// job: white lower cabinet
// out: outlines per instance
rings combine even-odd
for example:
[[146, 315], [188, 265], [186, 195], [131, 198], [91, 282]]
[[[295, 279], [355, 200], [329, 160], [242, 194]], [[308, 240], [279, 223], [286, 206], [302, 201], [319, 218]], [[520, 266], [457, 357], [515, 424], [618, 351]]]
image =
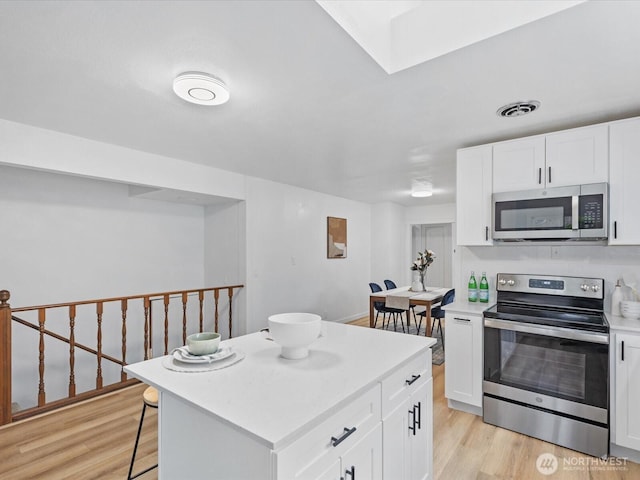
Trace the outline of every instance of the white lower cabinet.
[[427, 480], [432, 478], [433, 408], [431, 354], [430, 350], [409, 361], [386, 377], [375, 387], [311, 430], [290, 446], [275, 454], [276, 478], [290, 480]]
[[445, 396], [448, 400], [458, 402], [475, 408], [468, 410], [478, 414], [482, 406], [482, 384], [483, 320], [482, 315], [457, 312], [452, 310], [447, 310], [445, 318], [447, 332], [445, 339]]
[[323, 461], [314, 464], [294, 478], [300, 478], [316, 480], [333, 480], [382, 479], [382, 444], [381, 425], [379, 422], [374, 429], [363, 435], [347, 450], [340, 456], [327, 462]]
[[404, 393], [393, 395], [394, 400], [386, 403], [387, 409], [385, 413], [385, 386], [383, 381], [383, 420], [382, 424], [384, 449], [383, 460], [383, 479], [388, 480], [425, 480], [433, 478], [432, 452], [433, 438], [433, 420], [432, 416], [433, 404], [431, 369], [430, 358], [428, 365], [424, 365], [424, 356], [420, 361], [406, 367], [403, 372]]
[[614, 363], [615, 373], [615, 438], [613, 442], [618, 445], [640, 451], [640, 411], [638, 407], [640, 403], [640, 334], [615, 333], [615, 359]]
[[302, 480], [339, 479], [351, 480], [347, 471], [370, 472], [366, 474], [362, 473], [359, 478], [382, 479], [382, 435], [380, 426], [381, 418], [381, 385], [377, 385], [305, 434], [293, 444], [276, 453], [277, 479]]

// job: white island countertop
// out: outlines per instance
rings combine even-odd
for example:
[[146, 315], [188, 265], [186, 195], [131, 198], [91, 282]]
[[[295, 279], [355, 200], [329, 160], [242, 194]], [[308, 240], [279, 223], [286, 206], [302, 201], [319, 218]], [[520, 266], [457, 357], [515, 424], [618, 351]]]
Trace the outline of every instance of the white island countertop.
[[401, 365], [420, 355], [435, 343], [436, 339], [323, 321], [322, 335], [310, 348], [309, 357], [299, 360], [286, 360], [280, 356], [280, 347], [268, 338], [265, 331], [225, 340], [221, 345], [228, 345], [245, 353], [246, 357], [240, 362], [223, 369], [199, 373], [186, 373], [171, 371], [162, 366], [162, 357], [126, 366], [126, 372], [148, 384], [178, 397], [231, 426], [242, 431], [273, 450], [281, 448], [294, 441], [308, 428], [319, 423], [331, 414], [333, 408], [346, 404]]

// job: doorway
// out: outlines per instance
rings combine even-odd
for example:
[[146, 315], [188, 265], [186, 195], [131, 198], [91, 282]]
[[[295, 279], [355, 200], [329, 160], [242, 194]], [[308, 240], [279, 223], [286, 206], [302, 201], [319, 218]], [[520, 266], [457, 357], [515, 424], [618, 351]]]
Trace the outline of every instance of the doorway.
[[425, 283], [430, 286], [450, 287], [453, 285], [452, 276], [452, 228], [451, 224], [423, 224], [419, 225], [412, 225], [411, 258], [410, 262], [414, 262], [418, 252], [428, 249], [433, 251], [435, 255], [435, 260], [428, 269]]

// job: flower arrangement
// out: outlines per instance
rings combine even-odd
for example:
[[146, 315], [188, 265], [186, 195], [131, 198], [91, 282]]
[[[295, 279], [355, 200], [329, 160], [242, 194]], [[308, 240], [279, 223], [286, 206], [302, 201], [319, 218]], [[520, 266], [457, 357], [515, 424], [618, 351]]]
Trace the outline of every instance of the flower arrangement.
[[431, 265], [436, 257], [433, 251], [427, 249], [423, 252], [418, 252], [418, 256], [411, 266], [411, 270], [418, 271], [422, 273], [426, 272], [427, 268]]
[[424, 252], [418, 252], [418, 256], [416, 260], [412, 263], [411, 268], [412, 271], [417, 271], [420, 276], [421, 291], [425, 291], [424, 279], [427, 269], [433, 262], [436, 257], [433, 251], [426, 248]]

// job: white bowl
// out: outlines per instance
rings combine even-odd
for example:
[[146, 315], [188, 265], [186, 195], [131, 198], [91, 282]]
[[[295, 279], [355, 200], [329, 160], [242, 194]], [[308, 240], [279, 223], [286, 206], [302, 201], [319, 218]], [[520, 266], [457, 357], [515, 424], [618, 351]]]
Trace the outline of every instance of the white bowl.
[[273, 341], [282, 347], [281, 352], [282, 357], [288, 359], [301, 359], [307, 357], [309, 353], [308, 348], [310, 344], [317, 340], [321, 329], [321, 316], [309, 313], [284, 313], [273, 315], [268, 317], [269, 332]]
[[220, 334], [213, 332], [201, 332], [187, 336], [187, 348], [192, 355], [206, 355], [214, 353], [218, 350], [220, 339]]

